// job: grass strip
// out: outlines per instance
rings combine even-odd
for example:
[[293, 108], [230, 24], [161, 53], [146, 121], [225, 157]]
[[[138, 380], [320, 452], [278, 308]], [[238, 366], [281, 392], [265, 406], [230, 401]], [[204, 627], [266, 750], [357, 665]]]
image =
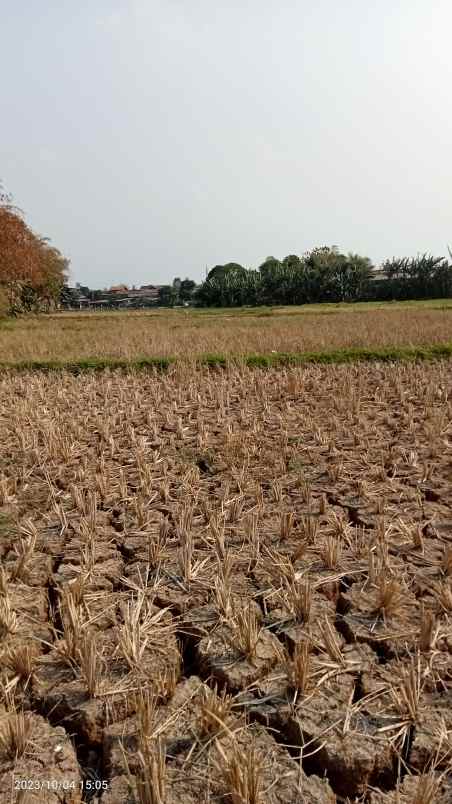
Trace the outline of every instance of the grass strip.
[[16, 362], [0, 362], [0, 371], [16, 371], [20, 372], [27, 371], [56, 372], [64, 371], [75, 374], [108, 370], [122, 369], [127, 370], [140, 370], [153, 368], [159, 370], [166, 370], [174, 360], [169, 358], [147, 357], [145, 358], [124, 359], [116, 358], [87, 358], [67, 361], [61, 360], [44, 361], [36, 360], [31, 360]]
[[436, 344], [430, 346], [365, 348], [354, 348], [331, 350], [320, 352], [290, 353], [273, 353], [265, 355], [249, 355], [244, 358], [244, 362], [251, 367], [269, 367], [289, 365], [346, 363], [359, 361], [368, 362], [372, 361], [389, 362], [430, 360], [452, 357], [452, 343]]
[[0, 372], [17, 372], [30, 371], [53, 372], [64, 371], [75, 374], [108, 370], [145, 370], [149, 369], [165, 371], [172, 365], [189, 362], [193, 364], [217, 369], [235, 365], [245, 365], [252, 368], [269, 368], [281, 366], [299, 366], [307, 364], [335, 364], [364, 361], [374, 361], [389, 362], [433, 360], [452, 357], [452, 343], [423, 346], [392, 347], [376, 348], [356, 348], [333, 350], [318, 352], [290, 353], [273, 352], [269, 354], [233, 355], [207, 354], [196, 357], [142, 357], [131, 359], [107, 358], [90, 358], [66, 361], [46, 361], [34, 360], [15, 362], [0, 362]]

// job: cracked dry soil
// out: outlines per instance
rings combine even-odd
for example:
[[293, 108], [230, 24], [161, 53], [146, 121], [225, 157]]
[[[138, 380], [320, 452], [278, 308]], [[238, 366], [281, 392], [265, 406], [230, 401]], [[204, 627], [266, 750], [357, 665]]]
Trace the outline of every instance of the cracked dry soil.
[[192, 803], [273, 804], [292, 802], [444, 803], [452, 801], [450, 766], [452, 743], [452, 363], [445, 361], [432, 364], [328, 366], [260, 371], [235, 368], [220, 372], [174, 367], [167, 375], [112, 372], [99, 375], [13, 374], [0, 377], [0, 802]]

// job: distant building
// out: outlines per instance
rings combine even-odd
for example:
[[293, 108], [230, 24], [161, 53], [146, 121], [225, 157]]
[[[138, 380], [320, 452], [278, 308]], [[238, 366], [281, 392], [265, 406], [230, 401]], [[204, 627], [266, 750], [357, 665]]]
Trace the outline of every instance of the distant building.
[[110, 287], [109, 291], [107, 292], [112, 293], [116, 293], [127, 294], [129, 291], [128, 286], [124, 284], [120, 284], [115, 286]]
[[60, 299], [60, 309], [81, 309], [89, 307], [90, 301], [80, 288], [80, 283], [74, 287], [64, 286]]
[[76, 288], [66, 288], [65, 297], [61, 305], [67, 309], [86, 308], [102, 309], [113, 308], [126, 308], [135, 309], [156, 306], [159, 301], [159, 295], [162, 285], [143, 285], [139, 288], [134, 287], [130, 289], [124, 284], [119, 284], [103, 290], [92, 290], [77, 283]]

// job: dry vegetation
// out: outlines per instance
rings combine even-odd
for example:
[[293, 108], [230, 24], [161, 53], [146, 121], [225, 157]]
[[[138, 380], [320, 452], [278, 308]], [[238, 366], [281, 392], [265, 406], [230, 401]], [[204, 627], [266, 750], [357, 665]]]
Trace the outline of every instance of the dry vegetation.
[[132, 360], [139, 357], [191, 357], [211, 353], [224, 355], [267, 354], [273, 351], [293, 353], [353, 348], [376, 348], [404, 346], [421, 346], [446, 343], [451, 340], [452, 324], [452, 310], [445, 301], [442, 307], [389, 305], [376, 307], [326, 305], [317, 307], [264, 309], [243, 311], [204, 312], [179, 310], [142, 313], [65, 314], [40, 318], [25, 318], [0, 329], [0, 350], [2, 361], [14, 363], [29, 360], [59, 360], [66, 361], [93, 358], [112, 358]]
[[[265, 804], [355, 802], [374, 804], [444, 804], [451, 801], [452, 705], [452, 362], [429, 364], [317, 367], [262, 372], [239, 368], [211, 373], [176, 365], [164, 375], [104, 372], [100, 375], [3, 374], [0, 380], [0, 681], [0, 802], [74, 802], [91, 799], [97, 782], [98, 804]], [[13, 780], [60, 781], [57, 788], [20, 795]], [[257, 339], [266, 328], [254, 320], [246, 332]], [[136, 325], [151, 331], [155, 320], [144, 318]], [[113, 339], [119, 349], [120, 333], [109, 320]], [[268, 339], [284, 337], [267, 329]]]

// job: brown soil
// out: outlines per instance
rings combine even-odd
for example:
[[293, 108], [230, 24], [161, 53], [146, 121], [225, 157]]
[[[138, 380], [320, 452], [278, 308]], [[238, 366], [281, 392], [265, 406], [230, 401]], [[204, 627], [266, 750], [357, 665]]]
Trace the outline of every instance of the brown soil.
[[[39, 752], [0, 761], [0, 774], [32, 774], [30, 762], [41, 763], [47, 775], [57, 773], [48, 750], [56, 733], [64, 744], [65, 773], [106, 781], [109, 787], [98, 797], [102, 804], [137, 803], [139, 720], [146, 694], [155, 696], [155, 728], [149, 739], [154, 751], [158, 733], [165, 749], [166, 804], [227, 801], [231, 794], [228, 765], [234, 755], [243, 774], [254, 749], [263, 758], [260, 804], [290, 802], [395, 803], [398, 784], [402, 801], [412, 801], [425, 769], [448, 772], [451, 731], [452, 627], [451, 362], [432, 365], [316, 367], [259, 372], [236, 368], [220, 374], [175, 367], [168, 375], [107, 373], [99, 376], [5, 375], [0, 379], [0, 560], [0, 706], [32, 712]], [[308, 646], [311, 652], [308, 676], [295, 680], [293, 663]], [[437, 798], [441, 804], [451, 799], [451, 779], [445, 774]], [[256, 643], [246, 646], [245, 611], [256, 627]], [[305, 593], [312, 602], [306, 615], [297, 597]], [[403, 695], [414, 692], [415, 712], [410, 709]], [[206, 700], [221, 717], [206, 716]], [[233, 698], [226, 715], [221, 708], [230, 694]], [[28, 647], [36, 654], [29, 667]]]
[[406, 776], [397, 786], [396, 790], [385, 793], [378, 791], [371, 791], [369, 799], [369, 804], [413, 804], [413, 802], [421, 802], [426, 801], [432, 804], [451, 804], [452, 800], [451, 783], [451, 779], [438, 773], [428, 773], [430, 774], [415, 776]]
[[[230, 756], [233, 741], [237, 741], [239, 750], [246, 752], [253, 748], [261, 761], [265, 760], [260, 780], [260, 787], [265, 801], [271, 804], [283, 804], [283, 802], [332, 803], [336, 798], [326, 782], [315, 776], [307, 777], [299, 767], [273, 739], [265, 729], [256, 725], [243, 730], [244, 723], [233, 714], [229, 715], [226, 722], [213, 733], [203, 732], [203, 708], [206, 693], [211, 695], [209, 688], [194, 676], [190, 680], [179, 685], [170, 704], [160, 709], [153, 728], [162, 730], [167, 756], [166, 801], [178, 801], [189, 802], [210, 800], [219, 804], [228, 792], [228, 785], [222, 774], [220, 763], [223, 755]], [[138, 765], [137, 752], [137, 725], [135, 719], [131, 719], [121, 726], [115, 725], [107, 729], [104, 744], [104, 763], [111, 780], [109, 791], [102, 797], [102, 804], [120, 801], [118, 797], [128, 789], [128, 780], [136, 777]], [[209, 791], [205, 784], [209, 773]]]
[[387, 738], [378, 736], [378, 727], [382, 724], [375, 716], [357, 703], [353, 704], [362, 674], [374, 665], [375, 655], [366, 645], [344, 649], [342, 666], [335, 666], [327, 655], [312, 656], [311, 665], [311, 678], [305, 693], [290, 688], [284, 668], [278, 667], [265, 679], [255, 685], [254, 689], [242, 696], [242, 703], [253, 717], [266, 725], [286, 743], [299, 749], [306, 758], [305, 765], [312, 772], [326, 772], [335, 790], [342, 796], [354, 797], [362, 795], [370, 784], [390, 785], [394, 772], [394, 753]]
[[222, 685], [226, 685], [231, 692], [237, 692], [246, 688], [268, 673], [277, 661], [280, 644], [277, 638], [267, 631], [261, 630], [253, 651], [248, 657], [237, 647], [237, 634], [227, 625], [219, 627], [211, 634], [201, 639], [197, 645], [196, 652], [200, 667], [202, 672], [210, 676]]
[[[40, 700], [43, 711], [62, 722], [70, 724], [89, 745], [102, 743], [104, 728], [110, 722], [121, 721], [134, 711], [134, 693], [140, 687], [154, 683], [158, 685], [168, 676], [177, 677], [180, 671], [180, 659], [176, 639], [171, 629], [171, 615], [167, 612], [159, 619], [155, 633], [150, 635], [137, 667], [132, 667], [118, 647], [118, 639], [121, 629], [113, 628], [96, 633], [96, 644], [98, 652], [98, 668], [99, 684], [93, 695], [89, 692], [81, 670], [74, 660], [69, 660], [61, 655], [61, 650], [55, 649], [41, 658], [33, 683], [34, 695]], [[153, 614], [159, 614], [159, 609], [154, 609]]]
[[375, 585], [361, 590], [358, 585], [354, 585], [350, 591], [343, 594], [340, 603], [340, 611], [344, 613], [341, 619], [341, 630], [348, 642], [364, 642], [377, 651], [382, 651], [388, 657], [399, 655], [403, 652], [407, 653], [415, 647], [417, 643], [420, 625], [420, 611], [418, 602], [414, 594], [405, 588], [402, 592], [402, 598], [396, 611], [387, 613], [379, 608], [379, 590]]
[[[9, 804], [13, 801], [25, 801], [30, 804], [76, 804], [81, 801], [81, 787], [82, 775], [74, 748], [64, 728], [50, 726], [47, 720], [37, 714], [26, 714], [28, 740], [24, 753], [18, 758], [9, 756], [0, 750], [0, 804]], [[1, 723], [3, 727], [8, 717], [3, 714]]]

